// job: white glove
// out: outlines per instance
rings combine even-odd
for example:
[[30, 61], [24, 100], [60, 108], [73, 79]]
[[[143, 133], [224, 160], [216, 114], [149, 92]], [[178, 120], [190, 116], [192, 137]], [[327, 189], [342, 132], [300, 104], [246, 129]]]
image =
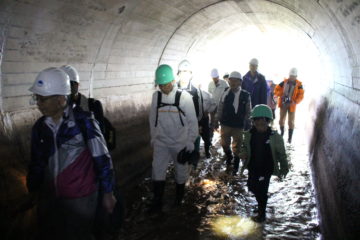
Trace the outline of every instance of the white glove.
[[186, 152], [193, 152], [195, 147], [193, 142], [188, 142], [186, 145]]

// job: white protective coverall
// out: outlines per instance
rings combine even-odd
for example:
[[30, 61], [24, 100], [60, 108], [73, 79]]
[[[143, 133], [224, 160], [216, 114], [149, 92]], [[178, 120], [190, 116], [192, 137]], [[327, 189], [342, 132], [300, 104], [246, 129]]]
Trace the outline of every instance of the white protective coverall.
[[225, 89], [229, 87], [228, 83], [225, 81], [221, 79], [219, 79], [218, 83], [215, 85], [214, 81], [212, 81], [209, 83], [208, 90], [210, 94], [211, 92], [213, 99], [214, 99], [217, 106], [218, 106], [220, 99], [222, 95], [225, 91]]
[[[171, 161], [174, 162], [175, 170], [175, 178], [177, 184], [183, 184], [187, 181], [189, 174], [189, 163], [181, 164], [177, 162], [177, 154], [184, 148], [191, 150], [189, 151], [194, 151], [194, 143], [198, 135], [198, 122], [192, 98], [190, 94], [185, 91], [182, 91], [179, 105], [180, 109], [185, 113], [181, 115], [184, 126], [182, 125], [177, 107], [173, 106], [165, 106], [157, 109], [158, 91], [153, 94], [149, 119], [151, 132], [151, 144], [153, 147], [152, 180], [155, 181], [164, 181], [166, 178], [166, 173], [168, 166]], [[171, 104], [175, 103], [175, 96], [177, 89], [175, 85], [173, 89], [168, 95], [162, 93], [161, 103]], [[158, 122], [156, 128], [156, 114], [158, 110]]]

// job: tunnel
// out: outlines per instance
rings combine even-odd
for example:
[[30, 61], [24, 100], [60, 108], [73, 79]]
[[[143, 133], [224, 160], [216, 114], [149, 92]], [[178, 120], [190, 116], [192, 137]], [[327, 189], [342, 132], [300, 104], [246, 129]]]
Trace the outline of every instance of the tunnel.
[[[210, 80], [210, 68], [217, 67], [223, 72], [237, 70], [245, 75], [250, 58], [257, 57], [260, 61], [260, 71], [279, 82], [285, 77], [291, 67], [296, 66], [302, 74], [306, 96], [298, 117], [302, 124], [308, 144], [309, 158], [319, 214], [322, 239], [360, 239], [360, 154], [358, 150], [360, 143], [360, 0], [158, 0], [1, 0], [0, 5], [0, 136], [1, 208], [7, 208], [26, 193], [23, 182], [30, 156], [30, 134], [33, 124], [40, 116], [40, 112], [29, 103], [31, 95], [28, 90], [39, 72], [48, 67], [70, 64], [78, 69], [81, 81], [80, 91], [101, 101], [107, 118], [112, 122], [117, 131], [117, 148], [111, 153], [118, 177], [118, 184], [131, 188], [151, 166], [151, 148], [149, 142], [148, 116], [152, 93], [155, 89], [154, 72], [159, 64], [170, 64], [175, 70], [182, 59], [190, 59], [196, 68], [198, 82], [205, 86]], [[8, 218], [3, 210], [2, 222]], [[276, 35], [281, 37], [270, 41]]]

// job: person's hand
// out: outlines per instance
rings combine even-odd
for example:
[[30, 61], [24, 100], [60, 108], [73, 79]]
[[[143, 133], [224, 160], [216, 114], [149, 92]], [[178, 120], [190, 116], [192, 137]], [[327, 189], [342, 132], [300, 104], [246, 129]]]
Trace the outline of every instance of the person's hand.
[[104, 193], [103, 200], [103, 206], [107, 213], [108, 212], [110, 214], [112, 213], [116, 203], [116, 200], [112, 192], [108, 192], [110, 193]]
[[194, 143], [192, 142], [188, 142], [186, 146], [186, 152], [193, 152], [195, 148]]

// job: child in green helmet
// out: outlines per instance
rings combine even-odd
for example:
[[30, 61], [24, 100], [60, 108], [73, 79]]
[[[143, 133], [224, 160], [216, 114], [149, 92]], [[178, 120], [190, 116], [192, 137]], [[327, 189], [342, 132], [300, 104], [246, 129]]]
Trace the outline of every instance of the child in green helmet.
[[256, 106], [252, 111], [251, 116], [253, 123], [253, 127], [248, 131], [244, 133], [244, 140], [240, 155], [244, 160], [244, 164], [241, 170], [241, 175], [247, 167], [248, 171], [248, 179], [247, 184], [249, 191], [253, 192], [258, 203], [258, 215], [253, 218], [255, 222], [261, 222], [265, 221], [266, 215], [266, 207], [268, 198], [267, 194], [271, 176], [275, 175], [281, 178], [285, 177], [288, 172], [288, 164], [283, 139], [277, 132], [271, 129], [269, 125], [273, 118], [271, 109], [266, 105], [261, 104]]

